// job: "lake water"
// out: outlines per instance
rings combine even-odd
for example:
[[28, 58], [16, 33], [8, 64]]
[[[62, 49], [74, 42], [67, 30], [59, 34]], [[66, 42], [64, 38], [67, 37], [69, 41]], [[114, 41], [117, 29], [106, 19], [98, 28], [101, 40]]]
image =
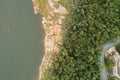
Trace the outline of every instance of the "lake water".
[[0, 80], [35, 80], [38, 75], [38, 70], [42, 56], [43, 52], [43, 29], [40, 27], [41, 23], [41, 16], [39, 15], [34, 15], [33, 10], [32, 4], [32, 0], [0, 0]]

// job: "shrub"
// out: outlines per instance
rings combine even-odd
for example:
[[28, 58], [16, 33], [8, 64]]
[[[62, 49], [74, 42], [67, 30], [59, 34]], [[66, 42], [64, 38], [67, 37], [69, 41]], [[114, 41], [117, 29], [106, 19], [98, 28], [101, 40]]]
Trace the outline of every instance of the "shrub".
[[107, 68], [107, 69], [111, 69], [115, 66], [115, 62], [113, 61], [107, 57], [106, 59], [105, 57], [105, 64]]
[[116, 49], [120, 55], [120, 44], [118, 44], [117, 46], [116, 44]]

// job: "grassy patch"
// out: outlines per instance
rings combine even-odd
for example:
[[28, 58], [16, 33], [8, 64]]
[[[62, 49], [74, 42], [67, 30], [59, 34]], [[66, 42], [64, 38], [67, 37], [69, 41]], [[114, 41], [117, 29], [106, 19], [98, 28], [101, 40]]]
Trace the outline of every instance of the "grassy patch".
[[49, 5], [48, 4], [48, 0], [40, 0], [39, 3], [39, 9], [41, 10], [39, 10], [41, 14], [45, 16], [45, 17], [49, 17], [48, 16], [50, 9]]
[[69, 4], [71, 0], [59, 0], [58, 3], [59, 3], [65, 7], [69, 10], [70, 8], [70, 4]]

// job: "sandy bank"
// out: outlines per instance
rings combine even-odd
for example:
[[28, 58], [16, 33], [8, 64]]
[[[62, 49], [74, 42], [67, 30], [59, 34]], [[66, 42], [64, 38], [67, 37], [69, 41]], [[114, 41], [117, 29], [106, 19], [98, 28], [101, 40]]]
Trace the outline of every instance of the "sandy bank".
[[[37, 14], [39, 13], [43, 15], [42, 22], [43, 27], [45, 31], [45, 36], [44, 43], [45, 51], [44, 56], [41, 63], [39, 70], [39, 80], [43, 79], [44, 77], [44, 73], [47, 68], [51, 65], [51, 63], [55, 57], [56, 54], [59, 53], [60, 49], [60, 45], [62, 41], [62, 32], [61, 27], [62, 29], [61, 23], [62, 25], [62, 21], [65, 17], [65, 14], [68, 14], [68, 12], [65, 7], [63, 7], [60, 3], [59, 5], [58, 0], [40, 0], [40, 3], [39, 1], [38, 3], [39, 0], [32, 0], [33, 2], [34, 13]], [[53, 6], [57, 4], [58, 5], [57, 9], [55, 6]]]

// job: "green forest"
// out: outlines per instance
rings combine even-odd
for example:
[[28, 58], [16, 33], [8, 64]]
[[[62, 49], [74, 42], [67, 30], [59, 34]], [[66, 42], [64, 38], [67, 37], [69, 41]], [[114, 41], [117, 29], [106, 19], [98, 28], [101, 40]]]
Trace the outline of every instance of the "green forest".
[[66, 16], [65, 24], [63, 26], [63, 42], [61, 46], [61, 50], [54, 61], [51, 66], [45, 73], [45, 79], [43, 80], [101, 80], [100, 75], [100, 70], [101, 68], [99, 60], [100, 55], [102, 50], [103, 44], [110, 40], [119, 36], [120, 36], [120, 0], [71, 0], [69, 4], [66, 4], [69, 6], [70, 10], [69, 15]]

